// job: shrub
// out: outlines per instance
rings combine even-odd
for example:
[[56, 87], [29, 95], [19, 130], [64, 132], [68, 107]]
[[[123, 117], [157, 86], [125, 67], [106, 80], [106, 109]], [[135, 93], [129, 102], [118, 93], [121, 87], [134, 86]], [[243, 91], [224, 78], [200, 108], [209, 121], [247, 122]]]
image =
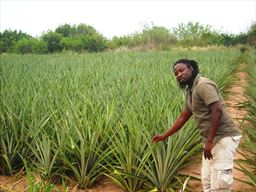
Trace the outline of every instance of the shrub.
[[47, 45], [46, 43], [36, 39], [32, 38], [28, 39], [22, 39], [18, 41], [17, 42], [14, 47], [14, 52], [23, 54], [32, 53], [46, 53], [47, 51]]

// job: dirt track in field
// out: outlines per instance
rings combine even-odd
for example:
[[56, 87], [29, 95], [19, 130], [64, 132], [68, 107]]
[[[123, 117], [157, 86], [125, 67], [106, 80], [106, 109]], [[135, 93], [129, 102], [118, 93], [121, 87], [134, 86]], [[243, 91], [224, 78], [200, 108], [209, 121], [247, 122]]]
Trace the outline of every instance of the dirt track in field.
[[[235, 72], [236, 80], [230, 90], [230, 95], [226, 102], [228, 109], [238, 126], [243, 130], [243, 123], [241, 119], [246, 115], [246, 111], [238, 109], [239, 103], [246, 101], [244, 94], [244, 89], [246, 85], [246, 74], [242, 72]], [[8, 191], [9, 192], [16, 191], [25, 191], [27, 188], [27, 181], [25, 177], [16, 176], [10, 177], [0, 176], [0, 192]], [[68, 191], [75, 192], [124, 192], [118, 187], [109, 181], [105, 181], [92, 189], [86, 190], [81, 190], [74, 186], [72, 187], [70, 186]], [[181, 173], [193, 176], [200, 179], [201, 155], [196, 157], [192, 157], [191, 160], [192, 164], [185, 169], [182, 170]], [[256, 190], [241, 182], [234, 180], [233, 188], [233, 192], [252, 192]], [[202, 192], [202, 189], [200, 180], [194, 180], [190, 179], [189, 184], [193, 187], [196, 192]], [[246, 175], [239, 171], [234, 168], [234, 177], [243, 180], [248, 180]], [[243, 157], [239, 154], [237, 154], [236, 159]]]
[[[245, 94], [245, 88], [247, 85], [247, 74], [243, 72], [238, 72], [234, 74], [237, 78], [234, 84], [231, 88], [230, 90], [231, 94], [228, 100], [227, 101], [227, 105], [230, 113], [232, 117], [235, 121], [239, 127], [243, 135], [243, 126], [247, 123], [242, 120], [242, 118], [244, 118], [247, 113], [244, 109], [239, 108], [240, 103], [246, 102], [247, 100]], [[254, 189], [248, 185], [239, 181], [235, 180], [234, 181], [233, 188], [233, 192], [250, 192], [256, 192], [256, 189]], [[235, 179], [243, 180], [248, 181], [248, 177], [243, 173], [240, 171], [236, 169], [234, 169], [234, 178]], [[236, 159], [243, 159], [242, 155], [238, 153], [237, 152]], [[240, 64], [240, 68], [242, 69], [246, 66]], [[241, 148], [239, 146], [237, 151], [241, 152]], [[234, 167], [238, 167], [238, 166], [235, 162]], [[241, 142], [243, 142], [243, 138], [242, 137]]]

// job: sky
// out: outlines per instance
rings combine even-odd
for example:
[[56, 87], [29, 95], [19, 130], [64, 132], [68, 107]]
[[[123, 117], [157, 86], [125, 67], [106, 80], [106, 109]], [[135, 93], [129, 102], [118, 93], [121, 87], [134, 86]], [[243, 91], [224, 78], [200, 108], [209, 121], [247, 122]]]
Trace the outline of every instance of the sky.
[[105, 37], [110, 39], [114, 36], [120, 36], [132, 34], [136, 32], [141, 32], [145, 26], [162, 26], [170, 30], [177, 27], [180, 23], [197, 22], [204, 26], [209, 25], [215, 30], [232, 34], [237, 34], [248, 31], [253, 22], [256, 22], [256, 0], [165, 0], [77, 0], [0, 0], [0, 31], [2, 32], [7, 29], [14, 30], [20, 30], [33, 36], [38, 37], [50, 30], [54, 30], [59, 26], [64, 24], [77, 25], [82, 23], [93, 27]]

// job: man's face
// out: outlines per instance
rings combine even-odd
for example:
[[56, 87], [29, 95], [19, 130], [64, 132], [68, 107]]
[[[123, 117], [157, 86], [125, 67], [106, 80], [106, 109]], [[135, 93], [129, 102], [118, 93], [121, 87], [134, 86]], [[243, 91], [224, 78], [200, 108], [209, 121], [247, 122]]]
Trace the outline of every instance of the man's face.
[[183, 88], [190, 83], [192, 76], [192, 71], [193, 71], [192, 67], [188, 67], [187, 65], [182, 63], [179, 63], [174, 66], [174, 74], [181, 88]]

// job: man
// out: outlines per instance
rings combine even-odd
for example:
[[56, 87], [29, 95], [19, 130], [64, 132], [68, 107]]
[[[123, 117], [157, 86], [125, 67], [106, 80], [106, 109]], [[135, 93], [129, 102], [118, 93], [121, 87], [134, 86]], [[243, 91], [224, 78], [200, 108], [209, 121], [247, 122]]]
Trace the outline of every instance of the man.
[[178, 118], [174, 123], [172, 127], [163, 134], [157, 134], [152, 138], [152, 142], [155, 143], [159, 141], [162, 141], [176, 132], [183, 127], [183, 126], [189, 119], [193, 115], [197, 126], [202, 137], [204, 148], [202, 160], [201, 178], [204, 192], [211, 192], [215, 191], [222, 192], [227, 192], [231, 191], [231, 187], [233, 180], [232, 170], [233, 166], [234, 155], [240, 141], [241, 136], [240, 132], [229, 115], [215, 83], [212, 81], [199, 75], [198, 63], [195, 60], [181, 59], [174, 63], [173, 68], [174, 74], [181, 88], [186, 89], [187, 93], [185, 107]]

